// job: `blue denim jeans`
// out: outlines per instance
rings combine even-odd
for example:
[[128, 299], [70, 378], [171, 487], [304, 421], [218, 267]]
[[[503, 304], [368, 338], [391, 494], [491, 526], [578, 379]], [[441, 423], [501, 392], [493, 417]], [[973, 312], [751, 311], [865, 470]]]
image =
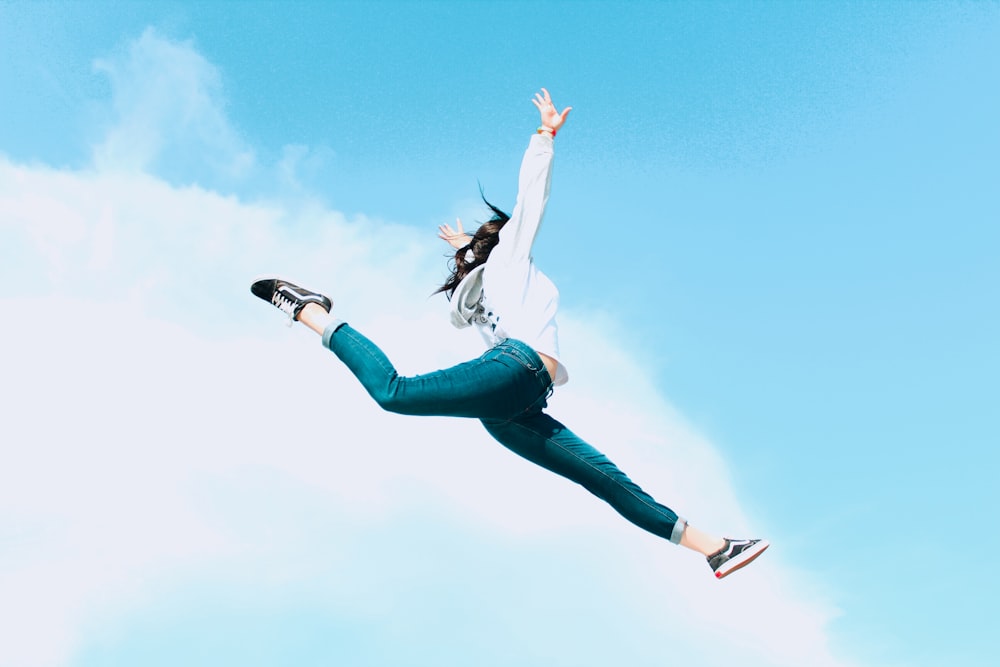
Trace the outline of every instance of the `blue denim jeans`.
[[552, 390], [552, 382], [539, 356], [531, 347], [517, 340], [508, 340], [488, 350], [478, 358], [449, 368], [411, 377], [400, 376], [384, 353], [368, 339], [347, 324], [337, 320], [324, 331], [323, 344], [339, 357], [377, 403], [387, 411], [409, 415], [478, 418], [496, 440], [515, 453], [557, 474], [576, 482], [609, 504], [624, 517], [641, 528], [675, 543], [680, 541], [686, 522], [670, 509], [660, 504], [633, 482], [605, 456], [543, 411]]

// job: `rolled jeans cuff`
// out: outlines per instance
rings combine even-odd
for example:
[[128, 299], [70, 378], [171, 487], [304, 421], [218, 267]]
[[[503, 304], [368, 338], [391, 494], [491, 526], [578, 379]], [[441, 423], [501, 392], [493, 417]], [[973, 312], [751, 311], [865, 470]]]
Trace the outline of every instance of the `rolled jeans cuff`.
[[335, 318], [325, 327], [322, 337], [322, 343], [325, 348], [330, 348], [330, 341], [333, 335], [336, 331], [338, 329], [346, 323], [343, 319]]
[[678, 517], [676, 521], [669, 541], [675, 544], [680, 544], [684, 531], [687, 526], [687, 522], [685, 518]]

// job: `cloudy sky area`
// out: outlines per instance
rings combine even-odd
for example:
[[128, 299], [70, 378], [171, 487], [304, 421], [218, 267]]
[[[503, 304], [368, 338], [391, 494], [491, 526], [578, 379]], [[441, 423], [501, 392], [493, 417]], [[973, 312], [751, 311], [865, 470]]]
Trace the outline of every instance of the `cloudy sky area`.
[[[707, 665], [879, 667], [992, 664], [997, 587], [987, 574], [999, 545], [988, 510], [997, 508], [1000, 243], [1000, 5], [993, 3], [343, 3], [0, 3], [0, 277], [4, 281], [0, 448], [0, 667], [128, 665]], [[449, 329], [444, 299], [428, 296], [444, 275], [444, 248], [434, 233], [441, 221], [482, 219], [478, 182], [498, 205], [511, 207], [520, 155], [538, 119], [529, 97], [541, 85], [575, 109], [559, 138], [552, 200], [535, 258], [562, 289], [561, 343], [573, 380], [551, 400], [551, 412], [604, 451], [658, 498], [709, 531], [767, 536], [775, 546], [753, 567], [717, 583], [701, 559], [636, 530], [585, 492], [508, 454], [471, 422], [383, 415], [317, 340], [248, 294], [253, 275], [278, 271], [331, 294], [342, 316], [380, 342], [405, 373], [430, 370], [479, 353], [478, 336]]]

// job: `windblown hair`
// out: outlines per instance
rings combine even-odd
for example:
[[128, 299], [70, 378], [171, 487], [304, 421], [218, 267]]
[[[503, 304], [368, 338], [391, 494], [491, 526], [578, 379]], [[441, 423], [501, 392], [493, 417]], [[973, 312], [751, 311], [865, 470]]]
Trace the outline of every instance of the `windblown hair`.
[[473, 235], [470, 243], [458, 249], [450, 261], [451, 274], [441, 287], [437, 289], [435, 293], [445, 292], [449, 300], [464, 277], [474, 269], [486, 262], [491, 252], [498, 242], [500, 231], [510, 218], [508, 214], [492, 204], [483, 195], [483, 200], [493, 214], [491, 219], [481, 224]]

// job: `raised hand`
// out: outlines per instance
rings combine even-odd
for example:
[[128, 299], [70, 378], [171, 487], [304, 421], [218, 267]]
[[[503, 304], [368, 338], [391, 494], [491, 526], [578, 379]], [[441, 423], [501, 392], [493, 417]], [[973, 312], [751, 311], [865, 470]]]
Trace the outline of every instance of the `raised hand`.
[[541, 126], [551, 131], [554, 135], [561, 127], [564, 123], [572, 107], [566, 107], [561, 113], [557, 111], [551, 99], [549, 92], [543, 87], [540, 92], [536, 93], [532, 101], [541, 114]]
[[447, 224], [440, 225], [439, 230], [438, 237], [445, 241], [456, 249], [460, 249], [466, 246], [472, 241], [472, 237], [465, 233], [460, 219], [456, 218], [457, 231], [453, 229]]

